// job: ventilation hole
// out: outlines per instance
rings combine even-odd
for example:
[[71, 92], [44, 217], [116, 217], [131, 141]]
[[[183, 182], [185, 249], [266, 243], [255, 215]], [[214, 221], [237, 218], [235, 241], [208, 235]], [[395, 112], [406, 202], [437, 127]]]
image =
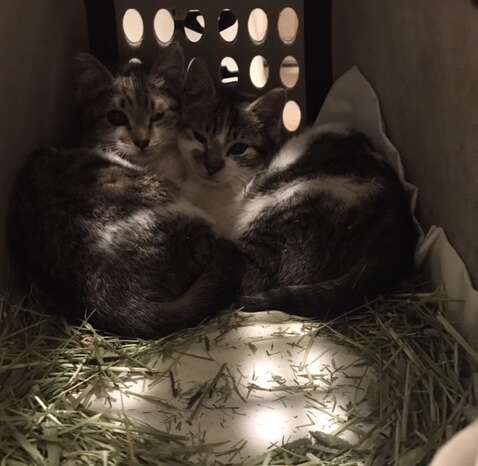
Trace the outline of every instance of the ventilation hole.
[[144, 26], [142, 18], [140, 14], [137, 10], [133, 9], [128, 9], [125, 13], [123, 19], [123, 29], [126, 39], [131, 46], [139, 46], [142, 41], [144, 33]]
[[280, 77], [283, 84], [285, 86], [288, 88], [293, 88], [297, 84], [299, 77], [300, 69], [297, 61], [293, 56], [288, 56], [282, 61], [280, 68]]
[[138, 57], [134, 57], [129, 60], [129, 63], [134, 64], [142, 64], [142, 63], [141, 59], [137, 58]]
[[231, 57], [226, 57], [221, 61], [220, 70], [220, 79], [223, 84], [229, 84], [238, 83], [239, 79], [239, 68], [237, 62]]
[[175, 25], [174, 20], [171, 14], [168, 10], [164, 9], [160, 9], [156, 14], [154, 20], [154, 28], [157, 39], [160, 45], [165, 46], [169, 45], [172, 41], [174, 36], [175, 29]]
[[288, 7], [280, 12], [278, 23], [278, 27], [279, 35], [282, 41], [286, 44], [292, 44], [296, 39], [298, 31], [299, 25], [299, 20], [297, 14], [294, 9]]
[[266, 13], [261, 8], [255, 8], [251, 13], [249, 17], [248, 24], [248, 28], [249, 34], [252, 40], [256, 44], [260, 44], [264, 42], [266, 38], [268, 29], [268, 18]]
[[262, 88], [266, 85], [269, 78], [269, 66], [267, 61], [264, 57], [260, 56], [255, 56], [251, 62], [250, 67], [250, 78], [252, 82], [256, 88]]
[[222, 38], [227, 42], [233, 42], [236, 38], [238, 34], [239, 24], [237, 19], [234, 13], [230, 10], [223, 10], [220, 15], [218, 20], [218, 24], [219, 32]]
[[301, 121], [302, 117], [301, 110], [298, 104], [294, 101], [289, 101], [285, 105], [283, 113], [283, 122], [286, 129], [291, 132], [295, 132], [299, 128]]
[[185, 35], [189, 41], [195, 43], [199, 41], [203, 37], [205, 25], [205, 18], [199, 10], [190, 10], [187, 14], [185, 19], [184, 26], [184, 31]]

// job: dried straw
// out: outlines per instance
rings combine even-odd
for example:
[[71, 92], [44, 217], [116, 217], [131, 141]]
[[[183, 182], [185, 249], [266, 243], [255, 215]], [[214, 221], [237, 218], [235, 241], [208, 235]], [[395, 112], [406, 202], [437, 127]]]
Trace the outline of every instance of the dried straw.
[[[210, 324], [155, 341], [123, 339], [97, 333], [88, 323], [74, 327], [42, 313], [12, 303], [5, 297], [0, 299], [0, 466], [41, 465], [49, 466], [66, 465], [216, 465], [233, 464], [247, 440], [233, 446], [215, 445], [162, 431], [129, 419], [125, 414], [117, 417], [92, 412], [86, 407], [93, 396], [107, 396], [112, 389], [129, 393], [126, 385], [132, 378], [148, 376], [170, 380], [173, 394], [177, 387], [172, 370], [160, 371], [151, 364], [153, 357], [172, 361], [171, 368], [182, 356], [194, 357], [188, 350], [192, 340], [203, 339], [206, 352], [231, 329], [245, 324], [241, 317], [222, 318]], [[475, 404], [473, 371], [478, 361], [478, 355], [445, 317], [447, 300], [435, 294], [406, 294], [382, 298], [330, 324], [304, 323], [310, 346], [315, 338], [327, 338], [339, 344], [359, 351], [363, 359], [377, 372], [380, 382], [376, 388], [377, 410], [365, 419], [354, 415], [354, 406], [350, 407], [348, 419], [337, 417], [338, 427], [333, 436], [312, 431], [307, 438], [284, 445], [274, 445], [260, 457], [241, 463], [248, 466], [293, 465], [312, 466], [419, 466], [427, 463], [435, 450], [468, 421], [467, 414], [477, 412], [469, 408]], [[224, 363], [213, 378], [192, 396], [188, 407], [190, 420], [197, 416], [205, 398], [216, 390], [225, 400], [233, 393], [246, 401], [228, 366]], [[277, 385], [282, 391], [303, 390], [306, 397], [314, 381], [315, 374], [306, 373], [306, 384], [292, 387]], [[347, 430], [358, 433], [359, 443], [352, 445], [341, 439], [340, 435]], [[211, 341], [207, 335], [212, 324], [221, 330], [217, 341]], [[363, 424], [374, 425], [371, 430], [363, 431]], [[304, 369], [304, 360], [300, 356], [298, 366]]]

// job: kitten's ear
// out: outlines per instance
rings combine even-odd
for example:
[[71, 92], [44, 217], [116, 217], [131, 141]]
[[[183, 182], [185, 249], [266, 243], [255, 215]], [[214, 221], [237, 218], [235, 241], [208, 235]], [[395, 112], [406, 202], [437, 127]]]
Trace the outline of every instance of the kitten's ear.
[[274, 141], [281, 142], [284, 133], [283, 128], [283, 110], [287, 100], [287, 91], [283, 88], [277, 88], [268, 92], [247, 106], [247, 110], [262, 127]]
[[159, 88], [165, 88], [176, 95], [180, 95], [183, 89], [185, 70], [185, 63], [184, 54], [181, 46], [178, 42], [174, 42], [166, 48], [161, 48], [159, 54], [150, 71], [149, 79], [152, 85]]
[[194, 110], [201, 112], [202, 111], [207, 111], [214, 106], [216, 95], [216, 87], [207, 67], [204, 62], [196, 58], [194, 58], [189, 65], [186, 76], [186, 80], [184, 88], [183, 101], [184, 107], [187, 112]]
[[77, 79], [77, 97], [80, 102], [83, 102], [93, 97], [105, 88], [110, 86], [114, 78], [111, 72], [96, 58], [92, 55], [87, 53], [82, 53], [76, 56], [75, 64]]
[[203, 61], [196, 58], [194, 58], [189, 65], [187, 72], [184, 92], [185, 96], [188, 100], [195, 99], [214, 99], [216, 95], [216, 88], [212, 78], [207, 67]]

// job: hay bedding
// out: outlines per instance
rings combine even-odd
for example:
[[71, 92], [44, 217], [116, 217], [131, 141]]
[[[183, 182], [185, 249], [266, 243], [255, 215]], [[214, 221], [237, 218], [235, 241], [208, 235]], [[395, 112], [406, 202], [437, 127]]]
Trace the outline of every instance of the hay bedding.
[[[401, 294], [382, 298], [337, 321], [324, 324], [296, 320], [278, 313], [247, 316], [239, 313], [225, 315], [199, 327], [156, 341], [127, 340], [99, 334], [87, 323], [75, 328], [56, 318], [37, 312], [0, 297], [0, 466], [41, 465], [164, 465], [168, 466], [207, 465], [398, 466], [425, 466], [439, 446], [477, 415], [478, 378], [473, 375], [478, 356], [445, 317], [448, 300], [437, 294]], [[415, 206], [417, 190], [404, 181], [399, 155], [384, 134], [377, 97], [358, 69], [352, 69], [336, 82], [323, 107], [319, 123], [353, 122], [355, 128], [366, 133], [398, 172]]]
[[436, 449], [474, 415], [472, 364], [478, 362], [478, 356], [443, 315], [448, 301], [435, 294], [389, 296], [378, 300], [340, 320], [326, 324], [295, 320], [278, 313], [249, 316], [239, 313], [225, 315], [202, 326], [156, 341], [126, 340], [99, 334], [86, 323], [78, 329], [51, 317], [2, 300], [0, 331], [0, 465], [224, 465], [243, 464], [252, 466], [283, 465], [425, 465]]

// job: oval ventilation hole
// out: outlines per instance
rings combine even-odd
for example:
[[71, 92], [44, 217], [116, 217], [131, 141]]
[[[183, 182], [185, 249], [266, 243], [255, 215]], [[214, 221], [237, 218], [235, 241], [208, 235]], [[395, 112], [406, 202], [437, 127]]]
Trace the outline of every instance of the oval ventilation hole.
[[295, 10], [289, 7], [287, 7], [280, 12], [278, 23], [278, 27], [279, 35], [281, 39], [284, 43], [289, 45], [293, 43], [296, 39], [298, 31], [299, 25], [299, 20], [297, 14]]
[[302, 116], [301, 110], [298, 104], [294, 101], [290, 101], [285, 104], [283, 115], [283, 122], [286, 129], [291, 132], [295, 132], [299, 127], [301, 122]]
[[233, 42], [236, 38], [238, 34], [239, 24], [237, 18], [231, 10], [227, 9], [222, 11], [218, 19], [218, 24], [219, 32], [222, 38], [227, 42]]
[[135, 9], [128, 9], [125, 13], [123, 19], [123, 29], [127, 42], [132, 46], [139, 46], [142, 41], [144, 33], [144, 26], [142, 18], [139, 12]]
[[296, 59], [292, 56], [288, 56], [282, 61], [280, 68], [280, 75], [281, 81], [283, 85], [290, 89], [291, 88], [295, 87], [298, 81], [300, 71], [298, 63]]
[[248, 30], [252, 41], [256, 44], [260, 44], [264, 42], [266, 38], [268, 30], [268, 17], [264, 10], [260, 8], [255, 8], [251, 13], [249, 17], [248, 24]]
[[160, 9], [156, 14], [154, 20], [154, 29], [156, 37], [160, 45], [165, 46], [169, 45], [172, 41], [174, 36], [175, 28], [175, 24], [174, 19], [172, 15], [168, 10], [164, 9]]
[[184, 32], [187, 39], [191, 42], [195, 43], [200, 41], [203, 36], [204, 32], [205, 24], [205, 18], [199, 10], [191, 10], [187, 13], [184, 25]]
[[261, 56], [257, 56], [252, 59], [250, 66], [250, 78], [254, 86], [259, 89], [263, 88], [266, 85], [269, 78], [269, 72], [270, 74], [269, 66], [267, 60]]
[[231, 57], [226, 57], [222, 59], [220, 66], [220, 77], [221, 83], [226, 84], [231, 84], [238, 83], [239, 79], [239, 68], [237, 62]]

